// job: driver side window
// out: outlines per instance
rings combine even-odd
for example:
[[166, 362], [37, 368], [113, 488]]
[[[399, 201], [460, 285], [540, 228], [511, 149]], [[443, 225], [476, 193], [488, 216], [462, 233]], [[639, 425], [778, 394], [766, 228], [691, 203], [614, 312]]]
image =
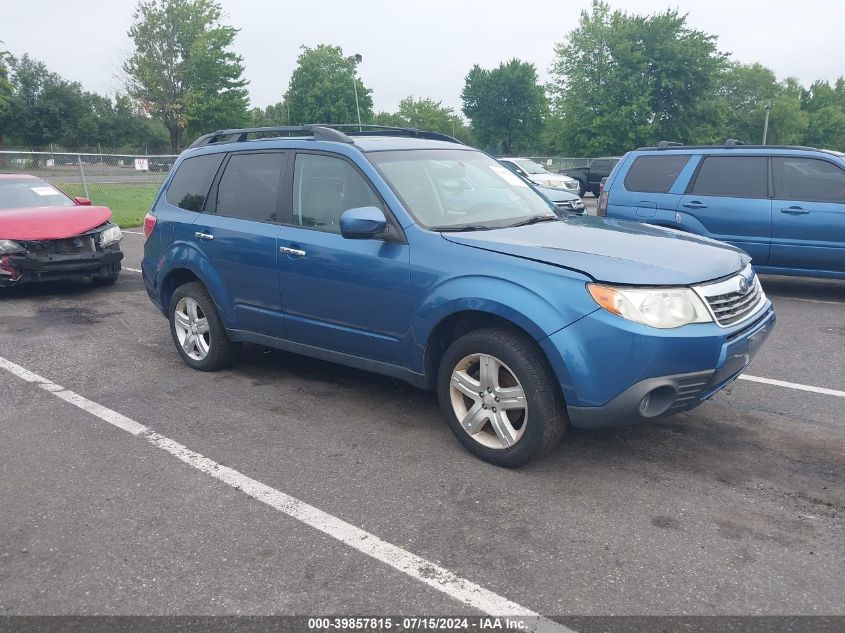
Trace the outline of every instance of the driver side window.
[[374, 206], [384, 210], [381, 202], [372, 189], [369, 183], [345, 160], [317, 154], [298, 154], [295, 160], [293, 186], [293, 198], [292, 221], [294, 225], [330, 232], [340, 233], [340, 216], [347, 210], [359, 207]]

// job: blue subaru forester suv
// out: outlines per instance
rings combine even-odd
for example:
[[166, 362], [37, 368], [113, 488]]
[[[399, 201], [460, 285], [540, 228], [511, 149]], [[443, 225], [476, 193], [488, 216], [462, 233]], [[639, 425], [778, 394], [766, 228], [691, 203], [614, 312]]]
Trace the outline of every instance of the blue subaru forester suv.
[[729, 245], [640, 223], [576, 216], [557, 218], [550, 202], [492, 158], [441, 134], [402, 129], [344, 131], [325, 126], [220, 131], [200, 138], [177, 159], [145, 221], [144, 283], [152, 302], [168, 317], [175, 346], [189, 367], [210, 371], [231, 363], [239, 343], [261, 344], [392, 376], [437, 393], [443, 413], [458, 439], [476, 456], [499, 465], [516, 466], [557, 445], [567, 426], [595, 427], [649, 420], [695, 407], [740, 375], [772, 329], [776, 318], [745, 253]]
[[685, 146], [663, 142], [660, 146], [632, 151], [623, 158], [609, 177], [600, 200], [599, 214], [664, 226], [728, 242], [751, 255], [753, 268], [759, 273], [807, 276], [845, 279], [845, 154], [806, 147], [778, 146], [749, 146], [729, 139], [724, 146]]

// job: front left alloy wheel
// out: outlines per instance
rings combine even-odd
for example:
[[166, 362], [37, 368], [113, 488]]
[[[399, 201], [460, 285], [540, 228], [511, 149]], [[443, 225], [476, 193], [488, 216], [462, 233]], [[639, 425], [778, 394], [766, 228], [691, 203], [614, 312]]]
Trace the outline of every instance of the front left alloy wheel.
[[483, 460], [505, 467], [515, 467], [551, 450], [559, 444], [567, 425], [565, 408], [551, 368], [534, 341], [518, 331], [501, 328], [486, 328], [465, 334], [451, 344], [442, 358], [438, 374], [438, 396], [442, 411], [455, 435], [468, 450]]

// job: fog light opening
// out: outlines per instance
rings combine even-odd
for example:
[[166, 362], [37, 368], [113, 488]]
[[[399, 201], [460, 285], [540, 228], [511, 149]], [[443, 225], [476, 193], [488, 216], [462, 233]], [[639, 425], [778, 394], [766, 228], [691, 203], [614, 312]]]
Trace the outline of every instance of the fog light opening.
[[644, 395], [639, 404], [639, 412], [642, 417], [647, 418], [653, 418], [661, 415], [667, 411], [674, 401], [676, 397], [676, 389], [668, 385], [664, 385], [656, 388]]

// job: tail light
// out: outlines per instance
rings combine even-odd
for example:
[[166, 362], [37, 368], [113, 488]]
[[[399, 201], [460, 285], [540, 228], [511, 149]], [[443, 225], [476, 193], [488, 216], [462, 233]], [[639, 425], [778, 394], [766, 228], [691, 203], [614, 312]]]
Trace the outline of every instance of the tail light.
[[603, 190], [600, 194], [597, 209], [597, 216], [602, 217], [606, 217], [607, 213], [608, 201], [609, 196], [608, 192]]
[[148, 213], [145, 217], [143, 226], [144, 242], [148, 239], [152, 233], [156, 225], [157, 219], [154, 215]]

